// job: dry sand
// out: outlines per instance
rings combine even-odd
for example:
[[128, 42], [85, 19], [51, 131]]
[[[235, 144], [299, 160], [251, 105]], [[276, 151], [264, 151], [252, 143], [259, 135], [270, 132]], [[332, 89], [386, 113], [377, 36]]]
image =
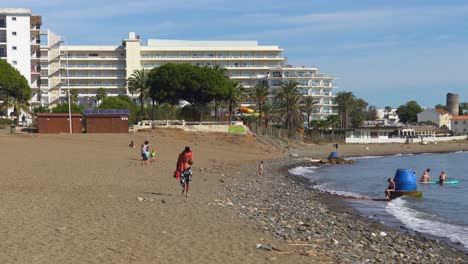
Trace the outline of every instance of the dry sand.
[[[0, 263], [272, 263], [309, 263], [322, 260], [298, 255], [263, 251], [255, 248], [255, 243], [273, 243], [286, 252], [292, 250], [285, 242], [277, 241], [254, 226], [248, 224], [229, 209], [213, 205], [216, 193], [234, 181], [254, 177], [257, 172], [249, 170], [259, 159], [273, 159], [292, 151], [318, 158], [328, 154], [332, 149], [330, 145], [316, 146], [295, 146], [288, 150], [259, 142], [255, 137], [223, 134], [185, 133], [177, 130], [167, 129], [125, 135], [109, 134], [51, 135], [29, 134], [10, 135], [0, 131], [0, 205]], [[468, 150], [468, 144], [464, 143], [429, 145], [425, 146], [375, 145], [368, 150], [362, 145], [347, 145], [339, 148], [344, 155], [388, 154], [392, 153]], [[181, 187], [172, 177], [177, 156], [186, 144], [194, 151], [195, 166], [192, 188], [187, 199], [180, 195]], [[140, 167], [138, 146], [145, 138], [149, 139], [151, 148], [155, 147], [158, 154], [156, 164], [151, 167]], [[131, 139], [138, 145], [135, 149], [128, 148]], [[237, 171], [234, 175], [223, 175], [226, 170]]]

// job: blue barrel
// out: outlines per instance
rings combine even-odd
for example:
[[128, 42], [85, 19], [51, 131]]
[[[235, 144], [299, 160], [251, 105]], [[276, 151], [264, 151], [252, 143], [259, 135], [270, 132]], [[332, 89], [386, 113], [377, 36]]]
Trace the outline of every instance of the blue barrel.
[[338, 158], [339, 156], [337, 152], [331, 152], [328, 158], [330, 159], [333, 158]]
[[417, 189], [417, 180], [413, 170], [411, 169], [397, 169], [396, 173], [395, 174], [394, 180], [396, 187], [396, 191], [413, 191]]

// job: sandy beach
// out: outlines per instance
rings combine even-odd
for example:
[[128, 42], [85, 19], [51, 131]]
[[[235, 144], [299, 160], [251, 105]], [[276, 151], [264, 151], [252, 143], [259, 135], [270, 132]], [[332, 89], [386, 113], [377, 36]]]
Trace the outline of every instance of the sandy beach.
[[[269, 140], [252, 136], [230, 135], [218, 133], [188, 133], [173, 129], [162, 129], [123, 135], [109, 134], [47, 135], [37, 134], [9, 134], [0, 130], [0, 167], [0, 202], [2, 206], [0, 213], [0, 263], [273, 263], [297, 263], [336, 262], [336, 257], [325, 252], [311, 256], [300, 255], [305, 249], [299, 248], [286, 239], [280, 239], [247, 220], [229, 206], [220, 206], [218, 201], [228, 187], [234, 191], [240, 183], [256, 181], [256, 165], [259, 160], [275, 160], [292, 156], [296, 157], [325, 158], [333, 149], [331, 145], [282, 145]], [[344, 156], [455, 151], [468, 149], [466, 141], [433, 145], [342, 145], [339, 149]], [[195, 159], [193, 183], [188, 199], [180, 195], [181, 187], [172, 177], [178, 153], [187, 145], [192, 147]], [[139, 146], [147, 137], [157, 153], [155, 166], [140, 167]], [[283, 252], [259, 250], [254, 246], [259, 243], [272, 244]], [[131, 139], [138, 145], [134, 149], [127, 147]]]

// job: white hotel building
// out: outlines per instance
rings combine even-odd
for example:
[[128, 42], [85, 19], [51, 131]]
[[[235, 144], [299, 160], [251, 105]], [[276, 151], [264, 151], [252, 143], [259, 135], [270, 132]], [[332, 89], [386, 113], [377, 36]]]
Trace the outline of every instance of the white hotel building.
[[[39, 55], [36, 50], [35, 31], [40, 25], [40, 20], [35, 16], [31, 16], [31, 22], [33, 17], [39, 22], [30, 23], [31, 40], [22, 44], [22, 49], [30, 46], [31, 51], [27, 60], [36, 63], [40, 59], [40, 66], [28, 73], [33, 89], [32, 103], [53, 106], [66, 100], [66, 92], [69, 86], [79, 91], [79, 102], [86, 108], [91, 108], [95, 106], [95, 97], [97, 89], [102, 88], [106, 89], [109, 95], [129, 94], [126, 85], [126, 80], [136, 69], [151, 69], [167, 63], [188, 63], [201, 66], [210, 66], [219, 65], [227, 69], [231, 78], [237, 81], [246, 88], [250, 88], [258, 84], [270, 85], [272, 92], [278, 89], [282, 82], [294, 80], [298, 82], [301, 93], [305, 96], [312, 96], [318, 101], [316, 118], [322, 118], [330, 114], [335, 113], [332, 94], [334, 77], [319, 73], [317, 68], [311, 67], [292, 67], [285, 62], [285, 58], [282, 54], [283, 49], [276, 46], [259, 45], [256, 41], [190, 41], [149, 39], [146, 45], [142, 45], [140, 38], [131, 31], [127, 39], [123, 40], [121, 45], [107, 46], [100, 45], [90, 46], [65, 45], [62, 39], [51, 31], [41, 32], [42, 38]], [[40, 68], [40, 82], [33, 78], [37, 73]], [[0, 29], [1, 27], [1, 12], [0, 8]], [[12, 60], [8, 55], [8, 60], [11, 64]], [[39, 84], [40, 90], [35, 88]]]
[[41, 16], [31, 14], [30, 9], [18, 8], [0, 8], [0, 59], [6, 60], [26, 78], [35, 94], [39, 94], [40, 80], [40, 29], [42, 22]]

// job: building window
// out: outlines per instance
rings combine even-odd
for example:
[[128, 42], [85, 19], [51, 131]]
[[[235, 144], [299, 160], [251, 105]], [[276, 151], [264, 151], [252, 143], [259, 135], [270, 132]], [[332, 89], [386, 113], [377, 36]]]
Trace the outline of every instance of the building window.
[[12, 32], [12, 35], [15, 36], [17, 35], [17, 32]]
[[458, 121], [454, 121], [454, 124], [457, 125], [458, 125]]
[[12, 17], [12, 21], [16, 21], [16, 17]]
[[14, 65], [17, 65], [17, 61], [12, 61], [13, 66]]
[[16, 46], [12, 46], [13, 51], [14, 50], [17, 50], [17, 47]]
[[463, 121], [463, 125], [466, 125], [466, 121]]

